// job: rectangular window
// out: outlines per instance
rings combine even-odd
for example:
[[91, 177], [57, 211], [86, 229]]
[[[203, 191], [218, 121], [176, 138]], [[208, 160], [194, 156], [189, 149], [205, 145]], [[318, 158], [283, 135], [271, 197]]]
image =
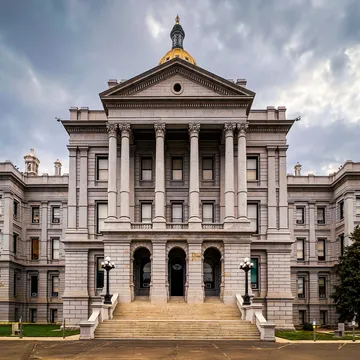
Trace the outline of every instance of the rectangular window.
[[319, 296], [319, 298], [326, 298], [326, 277], [320, 276], [318, 279]]
[[297, 239], [297, 260], [304, 260], [304, 243], [305, 243], [304, 239]]
[[248, 156], [247, 159], [247, 180], [250, 181], [254, 181], [259, 179], [258, 172], [258, 157], [250, 156]]
[[34, 260], [38, 260], [39, 258], [39, 239], [35, 238], [36, 239], [31, 239], [31, 259]]
[[203, 223], [214, 223], [214, 204], [212, 203], [203, 203], [202, 206], [202, 219]]
[[247, 206], [248, 218], [250, 221], [251, 229], [254, 233], [258, 233], [259, 228], [258, 213], [258, 209], [259, 207], [257, 203], [248, 203]]
[[305, 297], [305, 278], [303, 277], [298, 277], [297, 281], [298, 283], [298, 298], [300, 299], [304, 299]]
[[57, 323], [57, 309], [50, 309], [50, 322], [53, 323]]
[[33, 297], [37, 297], [38, 295], [38, 276], [36, 275], [32, 275], [30, 278], [30, 296]]
[[181, 158], [176, 157], [172, 158], [172, 180], [183, 180], [183, 159]]
[[326, 257], [325, 240], [326, 239], [318, 239], [317, 244], [317, 250], [318, 260], [321, 261], [325, 261]]
[[13, 233], [13, 254], [16, 255], [17, 253], [17, 249], [18, 235], [15, 233]]
[[181, 203], [172, 203], [172, 222], [175, 223], [182, 223], [183, 221], [183, 204]]
[[299, 310], [299, 319], [298, 324], [300, 325], [304, 325], [306, 317], [306, 311], [304, 310]]
[[254, 289], [259, 289], [259, 259], [257, 258], [251, 258], [251, 262], [253, 263], [253, 268], [249, 271], [251, 271], [251, 288]]
[[141, 203], [141, 222], [144, 223], [151, 223], [152, 221], [152, 203]]
[[151, 181], [152, 179], [152, 158], [150, 157], [143, 157], [141, 160], [141, 180], [147, 181]]
[[214, 179], [213, 162], [213, 158], [211, 157], [204, 157], [202, 160], [202, 179], [205, 180], [212, 180]]
[[345, 219], [344, 218], [344, 201], [340, 201], [342, 202], [339, 202], [339, 220]]
[[296, 207], [296, 223], [299, 224], [304, 224], [305, 222], [305, 207]]
[[104, 269], [102, 269], [101, 264], [104, 260], [104, 258], [102, 258], [98, 257], [97, 260], [96, 277], [96, 288], [98, 289], [102, 289], [104, 286]]
[[323, 207], [318, 207], [317, 210], [317, 223], [320, 224], [325, 224], [325, 208]]
[[52, 209], [52, 223], [60, 223], [60, 207], [58, 206], [53, 206]]
[[29, 309], [30, 318], [30, 322], [32, 323], [36, 323], [37, 321], [37, 309]]
[[52, 276], [51, 281], [51, 290], [52, 288], [51, 295], [53, 297], [58, 297], [59, 293], [59, 276]]
[[344, 234], [342, 234], [339, 236], [340, 248], [340, 254], [343, 255], [344, 253], [345, 244], [344, 239]]
[[39, 223], [40, 219], [40, 209], [37, 205], [36, 207], [32, 207], [32, 223], [36, 223], [35, 224]]
[[327, 325], [327, 311], [325, 310], [320, 310], [320, 325], [323, 326]]
[[360, 215], [360, 197], [356, 197], [356, 215]]
[[60, 239], [59, 239], [55, 238], [57, 239], [52, 239], [52, 259], [55, 260], [59, 260], [60, 258]]
[[97, 231], [98, 235], [104, 228], [104, 222], [107, 218], [107, 214], [108, 208], [107, 203], [97, 203]]
[[107, 181], [108, 179], [108, 156], [97, 156], [96, 160], [97, 162], [97, 175], [96, 180], [101, 181]]
[[19, 205], [18, 201], [14, 200], [13, 203], [13, 216], [16, 220], [18, 217]]

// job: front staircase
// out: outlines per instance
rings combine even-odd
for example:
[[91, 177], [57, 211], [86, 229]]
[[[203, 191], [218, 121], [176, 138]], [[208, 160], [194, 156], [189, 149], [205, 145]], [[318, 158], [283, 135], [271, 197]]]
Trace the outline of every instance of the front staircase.
[[185, 340], [260, 340], [260, 335], [256, 326], [247, 321], [241, 320], [240, 312], [236, 304], [228, 305], [223, 304], [218, 298], [208, 299], [202, 304], [188, 304], [184, 302], [182, 298], [172, 298], [169, 303], [162, 305], [155, 305], [147, 301], [140, 299], [128, 304], [121, 303], [115, 308], [112, 320], [106, 320], [100, 324], [95, 331], [95, 338], [100, 339], [132, 339]]

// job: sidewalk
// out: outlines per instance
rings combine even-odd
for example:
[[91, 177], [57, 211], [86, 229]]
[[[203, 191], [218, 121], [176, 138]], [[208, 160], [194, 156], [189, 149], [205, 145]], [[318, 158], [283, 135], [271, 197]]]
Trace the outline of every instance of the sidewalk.
[[21, 341], [72, 341], [79, 340], [80, 336], [79, 333], [78, 335], [74, 335], [63, 338], [61, 337], [24, 337], [20, 339], [21, 338], [13, 336], [11, 337], [0, 337], [0, 341], [6, 340], [9, 341], [9, 340], [14, 341], [18, 340]]

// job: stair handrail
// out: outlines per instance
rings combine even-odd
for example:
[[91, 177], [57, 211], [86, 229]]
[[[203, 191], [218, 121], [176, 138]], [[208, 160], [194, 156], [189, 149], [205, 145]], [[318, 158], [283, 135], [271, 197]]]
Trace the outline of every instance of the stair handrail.
[[84, 340], [93, 339], [96, 328], [101, 323], [105, 320], [112, 319], [114, 310], [118, 303], [118, 298], [120, 294], [116, 293], [112, 295], [111, 304], [104, 304], [103, 301], [94, 303], [91, 305], [92, 309], [92, 312], [88, 320], [82, 321], [80, 323], [80, 340]]
[[243, 305], [243, 299], [241, 295], [237, 294], [236, 297], [236, 302], [239, 309], [241, 313], [243, 320], [249, 321], [253, 324], [255, 324], [258, 329], [260, 333], [260, 341], [275, 341], [275, 327], [276, 327], [275, 323], [270, 322], [266, 320], [262, 313], [263, 305], [258, 303], [253, 303], [249, 305]]

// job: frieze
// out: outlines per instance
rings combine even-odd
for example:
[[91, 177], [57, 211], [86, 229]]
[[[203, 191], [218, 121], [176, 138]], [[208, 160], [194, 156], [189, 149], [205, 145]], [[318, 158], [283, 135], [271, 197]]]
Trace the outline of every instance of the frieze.
[[67, 127], [67, 131], [70, 133], [80, 133], [78, 132], [87, 133], [106, 133], [107, 131], [106, 127], [105, 126], [93, 127], [82, 127], [78, 126], [76, 127]]
[[248, 103], [243, 103], [235, 102], [237, 103], [211, 102], [196, 102], [192, 103], [176, 102], [171, 101], [167, 102], [156, 102], [152, 99], [150, 102], [146, 102], [142, 100], [143, 101], [128, 103], [114, 103], [106, 104], [107, 108], [243, 108], [248, 106]]

